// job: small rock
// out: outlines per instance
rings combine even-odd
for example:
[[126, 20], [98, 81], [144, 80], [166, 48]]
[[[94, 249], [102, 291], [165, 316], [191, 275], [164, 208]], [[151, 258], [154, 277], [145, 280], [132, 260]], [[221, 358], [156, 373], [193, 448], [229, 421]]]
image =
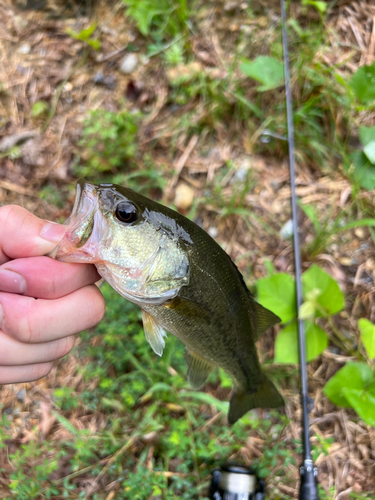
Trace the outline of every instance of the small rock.
[[355, 229], [354, 232], [357, 237], [361, 239], [365, 238], [366, 233], [365, 232], [364, 228], [359, 227]]
[[280, 237], [285, 240], [288, 239], [293, 236], [293, 220], [291, 219], [289, 219], [284, 225], [281, 229], [279, 233]]
[[227, 12], [233, 11], [237, 9], [239, 6], [239, 1], [233, 0], [234, 1], [229, 1], [224, 4], [224, 10]]
[[114, 90], [116, 86], [117, 81], [115, 77], [111, 74], [104, 76], [102, 72], [98, 71], [93, 77], [93, 82], [98, 85], [102, 85], [105, 86], [111, 90]]
[[190, 208], [194, 199], [195, 191], [191, 187], [184, 183], [180, 183], [177, 187], [176, 190], [174, 202], [176, 206], [179, 210], [186, 210]]
[[113, 90], [115, 89], [117, 81], [114, 75], [108, 74], [110, 75], [106, 75], [103, 80], [103, 83], [108, 89]]
[[344, 266], [350, 266], [354, 264], [353, 260], [351, 258], [347, 257], [342, 257], [338, 259], [340, 264]]
[[63, 88], [64, 91], [67, 92], [71, 92], [73, 88], [73, 84], [70, 82], [66, 82]]
[[31, 49], [31, 47], [28, 43], [24, 43], [19, 47], [17, 51], [18, 53], [26, 55], [30, 53]]
[[138, 58], [136, 54], [131, 53], [126, 55], [123, 59], [120, 64], [120, 71], [125, 74], [129, 74], [133, 72], [135, 69], [138, 63]]
[[25, 389], [22, 389], [18, 391], [16, 396], [18, 400], [24, 402], [26, 397], [26, 393]]
[[212, 238], [216, 238], [218, 235], [218, 229], [215, 227], [211, 226], [210, 228], [209, 226], [207, 233], [208, 231], [208, 233]]
[[239, 182], [245, 182], [247, 175], [248, 170], [243, 168], [239, 168], [235, 173], [232, 180], [232, 183]]
[[96, 84], [102, 84], [104, 79], [103, 73], [100, 71], [98, 71], [93, 77], [93, 82]]
[[269, 22], [269, 20], [267, 16], [260, 16], [257, 21], [259, 26], [262, 28], [266, 28], [268, 26]]

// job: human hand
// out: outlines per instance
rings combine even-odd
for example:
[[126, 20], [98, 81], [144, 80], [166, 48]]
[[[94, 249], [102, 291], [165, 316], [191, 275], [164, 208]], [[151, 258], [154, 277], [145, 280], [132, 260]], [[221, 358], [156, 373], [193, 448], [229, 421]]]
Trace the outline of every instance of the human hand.
[[102, 295], [94, 283], [101, 278], [93, 265], [65, 263], [59, 262], [44, 255], [52, 251], [62, 238], [66, 230], [66, 226], [50, 223], [36, 217], [22, 207], [10, 205], [0, 208], [0, 384], [24, 382], [35, 380], [48, 374], [53, 365], [53, 361], [65, 355], [72, 349], [75, 339], [74, 335], [97, 324], [104, 315], [105, 305]]

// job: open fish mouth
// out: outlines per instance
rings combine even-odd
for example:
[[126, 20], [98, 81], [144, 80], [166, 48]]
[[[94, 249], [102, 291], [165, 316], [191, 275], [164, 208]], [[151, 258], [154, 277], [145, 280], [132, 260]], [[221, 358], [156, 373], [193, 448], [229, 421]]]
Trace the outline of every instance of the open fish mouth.
[[99, 202], [97, 187], [83, 180], [79, 180], [77, 184], [76, 196], [72, 212], [70, 216], [65, 223], [67, 230], [62, 240], [59, 244], [49, 255], [57, 260], [64, 262], [92, 262], [93, 254], [90, 250], [90, 245], [87, 244], [93, 232], [95, 216], [98, 208]]

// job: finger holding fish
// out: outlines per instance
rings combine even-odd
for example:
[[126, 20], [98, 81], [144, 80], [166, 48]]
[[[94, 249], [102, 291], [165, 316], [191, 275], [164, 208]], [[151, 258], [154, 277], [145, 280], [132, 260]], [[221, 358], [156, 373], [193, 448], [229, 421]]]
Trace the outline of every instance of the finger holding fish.
[[0, 329], [8, 336], [22, 343], [29, 344], [39, 344], [54, 341], [80, 332], [97, 324], [104, 315], [105, 303], [101, 293], [95, 285], [89, 285], [60, 298], [52, 300], [48, 300], [0, 292]]

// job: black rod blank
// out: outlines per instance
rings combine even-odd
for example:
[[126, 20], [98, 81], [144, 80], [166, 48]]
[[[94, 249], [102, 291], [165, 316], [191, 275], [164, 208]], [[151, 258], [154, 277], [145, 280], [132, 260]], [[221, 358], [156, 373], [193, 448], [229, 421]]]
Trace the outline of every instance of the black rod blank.
[[[286, 17], [285, 0], [281, 0], [282, 25], [283, 47], [286, 97], [287, 119], [290, 175], [293, 228], [293, 238], [295, 267], [297, 311], [298, 312], [303, 300], [302, 295], [301, 272], [301, 258], [298, 227], [298, 220], [297, 199], [295, 185], [295, 156], [293, 112], [290, 79], [289, 56], [286, 22]], [[299, 355], [300, 361], [301, 392], [302, 414], [303, 459], [303, 463], [300, 469], [300, 478], [301, 476], [299, 500], [318, 500], [318, 493], [316, 481], [317, 474], [317, 470], [311, 458], [311, 450], [309, 432], [307, 367], [306, 356], [305, 330], [303, 320], [298, 318]]]

